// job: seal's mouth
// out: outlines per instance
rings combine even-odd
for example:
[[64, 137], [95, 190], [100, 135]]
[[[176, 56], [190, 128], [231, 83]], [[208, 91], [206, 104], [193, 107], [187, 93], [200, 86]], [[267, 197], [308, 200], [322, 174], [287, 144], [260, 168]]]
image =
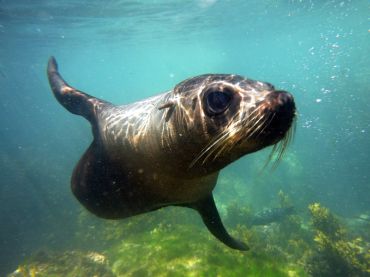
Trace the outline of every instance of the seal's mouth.
[[294, 99], [292, 95], [285, 91], [272, 91], [260, 105], [256, 108], [263, 117], [267, 118], [263, 131], [259, 132], [257, 139], [260, 138], [264, 141], [265, 146], [273, 145], [273, 148], [269, 156], [267, 163], [274, 159], [275, 167], [281, 159], [287, 147], [293, 138], [295, 130], [296, 109]]
[[263, 138], [266, 144], [271, 145], [276, 143], [283, 139], [286, 135], [288, 131], [291, 127], [295, 117], [296, 110], [294, 101], [293, 96], [289, 93], [285, 91], [274, 91], [267, 95], [263, 102], [258, 103], [256, 108], [255, 108], [258, 112], [260, 118], [264, 118], [264, 129], [260, 132], [258, 136]]

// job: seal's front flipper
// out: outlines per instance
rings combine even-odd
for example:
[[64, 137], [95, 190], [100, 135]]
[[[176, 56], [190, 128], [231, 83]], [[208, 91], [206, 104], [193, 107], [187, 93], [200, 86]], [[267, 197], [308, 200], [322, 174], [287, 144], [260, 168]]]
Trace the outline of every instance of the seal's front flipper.
[[189, 206], [190, 207], [197, 210], [200, 214], [202, 218], [204, 223], [212, 234], [221, 241], [228, 246], [234, 249], [245, 251], [249, 250], [248, 246], [242, 242], [236, 240], [230, 236], [223, 225], [215, 204], [212, 194], [207, 197]]
[[55, 96], [59, 103], [63, 105], [67, 110], [74, 114], [80, 115], [84, 117], [93, 123], [96, 116], [96, 112], [101, 106], [106, 105], [112, 105], [105, 101], [96, 98], [78, 90], [68, 85], [63, 79], [58, 71], [57, 63], [54, 57], [50, 57], [47, 68], [47, 73], [50, 85]]

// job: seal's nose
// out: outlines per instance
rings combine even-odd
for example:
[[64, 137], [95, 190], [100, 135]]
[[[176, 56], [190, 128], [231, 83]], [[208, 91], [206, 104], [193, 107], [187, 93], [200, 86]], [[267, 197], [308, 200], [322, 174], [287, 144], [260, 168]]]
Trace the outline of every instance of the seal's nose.
[[273, 115], [268, 129], [266, 129], [266, 133], [275, 141], [281, 139], [290, 128], [294, 118], [296, 109], [294, 99], [292, 95], [288, 92], [280, 90], [276, 90], [271, 92], [266, 98], [266, 103], [264, 112]]
[[273, 93], [276, 98], [276, 99], [279, 103], [279, 104], [283, 105], [290, 104], [294, 104], [294, 100], [292, 95], [288, 92], [280, 90], [276, 91], [273, 92]]
[[283, 112], [283, 113], [287, 112], [294, 113], [295, 111], [295, 104], [293, 96], [288, 92], [280, 90], [278, 90], [271, 92], [268, 96], [268, 102], [272, 111], [280, 113]]

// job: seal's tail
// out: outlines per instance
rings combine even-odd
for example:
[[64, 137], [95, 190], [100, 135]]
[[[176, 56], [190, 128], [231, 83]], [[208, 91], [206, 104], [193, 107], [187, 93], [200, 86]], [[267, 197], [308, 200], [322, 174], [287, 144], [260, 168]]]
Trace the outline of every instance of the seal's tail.
[[78, 90], [68, 85], [61, 76], [58, 71], [57, 63], [54, 57], [50, 57], [47, 68], [47, 73], [50, 85], [54, 95], [60, 104], [64, 106], [67, 110], [74, 114], [80, 115], [84, 117], [92, 123], [94, 123], [96, 118], [96, 112], [104, 106], [112, 104], [94, 97]]

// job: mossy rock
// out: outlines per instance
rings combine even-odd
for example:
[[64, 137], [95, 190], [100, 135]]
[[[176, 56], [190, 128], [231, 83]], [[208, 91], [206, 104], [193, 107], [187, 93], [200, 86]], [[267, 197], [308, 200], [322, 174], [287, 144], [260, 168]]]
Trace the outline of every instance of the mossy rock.
[[62, 253], [52, 252], [40, 251], [32, 256], [26, 261], [17, 267], [18, 268], [11, 274], [7, 277], [58, 277], [62, 276], [67, 277], [90, 277], [94, 276], [105, 277], [113, 277], [115, 276], [109, 267], [108, 259], [104, 255], [94, 252], [67, 251]]
[[347, 231], [339, 222], [336, 216], [331, 213], [329, 209], [322, 207], [318, 202], [309, 206], [312, 218], [312, 225], [316, 233], [314, 239], [316, 246], [311, 255], [307, 258], [306, 265], [307, 271], [313, 276], [331, 277], [332, 276], [370, 276], [370, 244], [359, 237], [352, 240]]
[[345, 229], [341, 225], [337, 217], [330, 212], [328, 208], [324, 207], [318, 203], [314, 203], [309, 206], [309, 210], [311, 214], [313, 228], [323, 233], [333, 239], [339, 239], [345, 235]]
[[[157, 228], [146, 234], [140, 234], [131, 241], [131, 238], [112, 248], [108, 253], [109, 258], [112, 263], [112, 270], [118, 276], [164, 276], [162, 277], [173, 276], [306, 276], [302, 268], [282, 262], [279, 258], [275, 257], [270, 258], [265, 255], [256, 255], [255, 251], [243, 252], [234, 250], [225, 246], [209, 234], [206, 229], [195, 226], [187, 225], [182, 225], [169, 228]], [[236, 236], [245, 241], [251, 235], [247, 229], [243, 228], [238, 229]]]

